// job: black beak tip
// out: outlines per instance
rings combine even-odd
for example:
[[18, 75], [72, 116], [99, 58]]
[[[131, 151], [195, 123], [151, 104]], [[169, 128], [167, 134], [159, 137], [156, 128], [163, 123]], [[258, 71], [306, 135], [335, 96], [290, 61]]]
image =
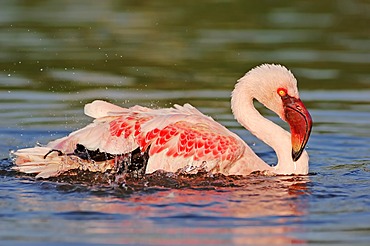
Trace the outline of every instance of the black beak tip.
[[301, 156], [303, 152], [303, 149], [300, 150], [296, 152], [297, 151], [292, 150], [292, 159], [294, 162], [298, 161]]

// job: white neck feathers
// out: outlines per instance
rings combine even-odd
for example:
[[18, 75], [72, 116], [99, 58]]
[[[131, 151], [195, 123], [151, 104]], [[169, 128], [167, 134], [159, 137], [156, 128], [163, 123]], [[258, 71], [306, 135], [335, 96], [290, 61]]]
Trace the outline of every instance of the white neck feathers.
[[306, 152], [304, 152], [299, 160], [295, 163], [293, 162], [291, 154], [292, 149], [290, 133], [261, 115], [254, 106], [253, 101], [256, 97], [256, 93], [264, 93], [259, 86], [258, 81], [253, 81], [253, 77], [249, 76], [245, 76], [238, 81], [232, 93], [231, 104], [232, 111], [236, 120], [258, 138], [274, 149], [278, 159], [278, 163], [274, 168], [274, 172], [278, 174], [307, 174], [308, 170], [308, 156]]

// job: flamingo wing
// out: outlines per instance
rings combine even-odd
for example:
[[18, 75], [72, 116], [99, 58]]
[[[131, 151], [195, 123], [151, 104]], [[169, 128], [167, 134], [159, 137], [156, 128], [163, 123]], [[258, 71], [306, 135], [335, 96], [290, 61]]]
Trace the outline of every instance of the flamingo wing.
[[[166, 150], [167, 156], [182, 156], [187, 157], [192, 156], [196, 159], [207, 158], [218, 158], [227, 159], [231, 161], [239, 157], [239, 152], [244, 150], [244, 142], [236, 135], [215, 121], [210, 117], [206, 116], [189, 104], [185, 104], [184, 106], [174, 105], [174, 108], [162, 109], [150, 109], [143, 107], [137, 106], [119, 111], [107, 113], [104, 117], [98, 119], [94, 121], [95, 126], [90, 130], [95, 137], [101, 141], [91, 141], [92, 138], [81, 139], [80, 143], [89, 147], [94, 142], [97, 147], [90, 147], [91, 149], [98, 148], [103, 151], [114, 154], [119, 153], [124, 153], [127, 151], [125, 145], [133, 145], [130, 149], [139, 147], [145, 152], [150, 145], [149, 155], [153, 155]], [[117, 144], [113, 143], [118, 139], [122, 140], [124, 144]]]
[[46, 147], [68, 154], [74, 152], [78, 144], [91, 151], [98, 150], [113, 155], [120, 155], [132, 152], [138, 148], [143, 152], [148, 151], [149, 159], [146, 173], [161, 169], [168, 171], [174, 171], [189, 164], [207, 164], [207, 169], [212, 170], [222, 162], [224, 167], [240, 158], [245, 148], [245, 143], [235, 134], [231, 132], [210, 117], [204, 115], [189, 104], [182, 106], [176, 105], [172, 108], [162, 109], [151, 109], [139, 106], [124, 108], [102, 101], [95, 101], [85, 106], [85, 114], [95, 118], [94, 122], [79, 130], [72, 132], [69, 136], [50, 142]]
[[153, 171], [161, 167], [167, 170], [172, 168], [159, 165], [159, 162], [164, 163], [166, 159], [176, 162], [182, 163], [172, 164], [176, 167], [184, 163], [195, 162], [199, 161], [204, 162], [210, 161], [221, 162], [233, 162], [239, 158], [244, 151], [245, 145], [243, 141], [237, 136], [215, 121], [210, 117], [206, 116], [189, 104], [185, 104], [184, 106], [174, 105], [174, 108], [160, 109], [151, 109], [139, 106], [135, 106], [130, 108], [123, 108], [101, 101], [96, 101], [85, 106], [85, 113], [90, 116], [98, 118], [93, 123], [82, 129], [73, 133], [68, 137], [52, 147], [65, 150], [61, 145], [66, 145], [70, 148], [75, 148], [76, 144], [83, 144], [87, 149], [94, 150], [99, 149], [100, 151], [112, 154], [122, 154], [131, 152], [139, 147], [143, 153], [149, 149], [149, 161], [152, 156], [154, 161], [150, 161], [151, 164], [149, 169]]
[[[139, 107], [130, 108], [128, 112], [108, 122], [109, 128], [104, 118], [98, 119], [109, 131], [100, 131], [105, 133], [109, 136], [100, 136], [97, 138], [105, 140], [100, 142], [99, 146], [94, 147], [109, 153], [126, 153], [128, 145], [131, 151], [139, 146], [142, 152], [149, 151], [149, 160], [147, 172], [151, 172], [159, 169], [163, 169], [169, 171], [175, 171], [179, 168], [189, 164], [194, 165], [198, 165], [206, 163], [209, 170], [215, 168], [217, 164], [223, 163], [224, 166], [237, 160], [244, 153], [245, 144], [240, 138], [215, 121], [210, 117], [204, 115], [189, 104], [185, 104], [184, 106], [174, 105], [174, 108], [152, 110], [147, 108]], [[91, 142], [87, 143], [82, 142], [85, 146], [90, 147]], [[123, 144], [116, 145], [120, 140]]]

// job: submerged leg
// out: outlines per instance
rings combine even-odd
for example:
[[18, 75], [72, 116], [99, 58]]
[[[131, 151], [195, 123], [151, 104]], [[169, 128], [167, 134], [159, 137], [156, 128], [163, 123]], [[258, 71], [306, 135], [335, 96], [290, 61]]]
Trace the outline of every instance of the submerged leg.
[[46, 159], [46, 157], [50, 154], [54, 152], [58, 152], [58, 156], [61, 156], [65, 154], [61, 151], [57, 149], [51, 149], [50, 151], [45, 154], [43, 158]]

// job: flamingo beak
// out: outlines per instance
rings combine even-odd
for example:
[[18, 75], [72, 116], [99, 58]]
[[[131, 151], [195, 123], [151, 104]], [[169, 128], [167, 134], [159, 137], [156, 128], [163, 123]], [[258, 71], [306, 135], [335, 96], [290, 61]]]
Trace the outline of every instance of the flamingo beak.
[[295, 98], [290, 96], [286, 94], [286, 95], [281, 97], [283, 102], [284, 114], [286, 120], [290, 126], [291, 131], [292, 151], [292, 158], [294, 162], [298, 160], [303, 152], [304, 149], [308, 141], [311, 132], [312, 126], [312, 119], [308, 111], [300, 99]]

